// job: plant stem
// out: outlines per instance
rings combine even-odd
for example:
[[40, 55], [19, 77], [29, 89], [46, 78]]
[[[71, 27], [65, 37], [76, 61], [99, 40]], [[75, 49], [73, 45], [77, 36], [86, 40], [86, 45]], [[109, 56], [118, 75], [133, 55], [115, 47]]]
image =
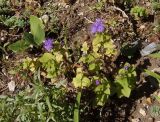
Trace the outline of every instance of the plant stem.
[[77, 95], [76, 100], [74, 111], [74, 122], [79, 122], [79, 110], [81, 97], [81, 90], [80, 90]]

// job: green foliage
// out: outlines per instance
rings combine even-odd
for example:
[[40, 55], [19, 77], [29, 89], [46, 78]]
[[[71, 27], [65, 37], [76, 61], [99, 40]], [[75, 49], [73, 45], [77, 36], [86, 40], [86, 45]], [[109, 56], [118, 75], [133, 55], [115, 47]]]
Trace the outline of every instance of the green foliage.
[[115, 45], [114, 45], [112, 40], [110, 36], [107, 34], [97, 34], [93, 41], [92, 45], [93, 47], [93, 52], [95, 53], [99, 53], [97, 52], [102, 53], [103, 53], [107, 56], [112, 57], [110, 56], [116, 55], [117, 52], [116, 51]]
[[80, 87], [78, 88], [88, 87], [92, 84], [91, 83], [90, 79], [86, 77], [83, 73], [82, 69], [80, 68], [78, 69], [77, 70], [77, 74], [75, 78], [73, 78], [73, 82], [72, 82], [75, 87], [77, 88]]
[[27, 57], [27, 58], [23, 60], [23, 65], [22, 63], [23, 71], [25, 69], [29, 69], [30, 71], [35, 72], [36, 68], [35, 61], [37, 59], [33, 60], [31, 58]]
[[152, 0], [152, 9], [156, 11], [160, 10], [160, 1], [158, 0]]
[[101, 84], [96, 87], [95, 87], [94, 91], [96, 94], [96, 100], [95, 101], [97, 105], [102, 106], [106, 103], [109, 98], [110, 94], [111, 94], [110, 91], [110, 82], [105, 78], [101, 80]]
[[20, 40], [16, 42], [10, 45], [9, 44], [9, 49], [13, 51], [14, 52], [22, 52], [28, 48], [30, 44], [28, 41]]
[[57, 53], [52, 54], [50, 53], [45, 53], [42, 55], [43, 56], [39, 58], [40, 63], [42, 64], [42, 68], [44, 68], [45, 69], [47, 73], [46, 77], [49, 78], [53, 79], [51, 78], [57, 78], [59, 74], [60, 76], [61, 73], [60, 66], [62, 59], [62, 55], [61, 54], [57, 55]]
[[24, 32], [23, 40], [19, 41], [16, 42], [10, 45], [9, 44], [9, 49], [15, 52], [22, 52], [26, 50], [31, 45], [37, 46], [38, 44], [38, 46], [42, 43], [45, 38], [45, 35], [44, 26], [41, 20], [35, 16], [32, 16], [31, 14], [30, 19], [30, 24], [31, 34], [26, 32], [25, 34]]
[[138, 20], [139, 18], [143, 18], [147, 17], [147, 13], [145, 8], [140, 6], [136, 6], [132, 8], [130, 12], [133, 16], [134, 14], [135, 19]]
[[98, 10], [99, 11], [103, 9], [105, 4], [106, 0], [102, 0], [98, 1], [98, 2], [93, 5], [95, 6], [91, 6], [91, 9], [94, 10]]
[[21, 18], [17, 18], [16, 16], [12, 16], [12, 17], [6, 19], [6, 18], [2, 20], [0, 21], [2, 21], [4, 25], [14, 28], [17, 27], [21, 28], [25, 26], [27, 23], [25, 22], [26, 21]]
[[129, 65], [130, 64], [125, 64], [124, 68], [120, 69], [117, 76], [116, 77], [115, 82], [116, 86], [116, 90], [115, 88], [117, 94], [120, 98], [124, 96], [127, 97], [129, 97], [131, 93], [132, 90], [134, 89], [136, 81], [136, 74], [135, 69], [134, 67]]
[[0, 113], [0, 120], [1, 122], [14, 121], [28, 122], [33, 121], [56, 121], [56, 122], [60, 121], [67, 122], [72, 121], [72, 116], [73, 116], [72, 112], [73, 110], [73, 106], [70, 106], [65, 100], [65, 90], [61, 88], [57, 88], [53, 87], [49, 88], [46, 87], [41, 84], [38, 83], [33, 85], [33, 88], [27, 88], [26, 91], [21, 92], [19, 93], [14, 97], [10, 97], [1, 95], [0, 98], [0, 108], [1, 106]]

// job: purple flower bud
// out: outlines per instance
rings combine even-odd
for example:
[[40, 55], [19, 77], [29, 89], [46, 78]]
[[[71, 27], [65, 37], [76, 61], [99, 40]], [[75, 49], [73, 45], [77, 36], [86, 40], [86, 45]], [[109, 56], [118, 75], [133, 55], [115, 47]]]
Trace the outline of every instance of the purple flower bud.
[[98, 80], [95, 81], [97, 86], [98, 85], [100, 84], [100, 81]]
[[47, 51], [51, 51], [51, 50], [53, 47], [53, 39], [49, 38], [47, 39], [46, 39], [43, 46]]
[[104, 31], [105, 30], [105, 26], [103, 20], [99, 18], [97, 19], [96, 20], [91, 26], [91, 33], [94, 33], [92, 34], [97, 33], [99, 32], [99, 33]]

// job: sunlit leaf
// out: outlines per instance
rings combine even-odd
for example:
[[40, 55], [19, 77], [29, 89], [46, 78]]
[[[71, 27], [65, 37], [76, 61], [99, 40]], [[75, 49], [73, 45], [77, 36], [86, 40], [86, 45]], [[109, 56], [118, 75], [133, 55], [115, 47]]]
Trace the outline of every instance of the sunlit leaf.
[[82, 46], [82, 47], [81, 51], [85, 52], [86, 54], [88, 50], [89, 49], [87, 43], [88, 42], [84, 42]]
[[72, 82], [73, 84], [76, 88], [81, 87], [79, 88], [88, 87], [92, 84], [91, 83], [90, 79], [85, 76], [81, 73], [77, 74], [75, 78], [74, 77]]
[[39, 61], [43, 63], [45, 63], [52, 59], [54, 59], [54, 55], [53, 55], [50, 53], [45, 53], [42, 55], [43, 56], [39, 58]]

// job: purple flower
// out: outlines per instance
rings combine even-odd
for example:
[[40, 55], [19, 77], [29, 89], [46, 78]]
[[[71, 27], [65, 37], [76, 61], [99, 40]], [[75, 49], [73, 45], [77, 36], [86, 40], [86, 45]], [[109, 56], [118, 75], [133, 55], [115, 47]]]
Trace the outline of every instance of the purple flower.
[[97, 86], [98, 85], [100, 84], [100, 81], [98, 80], [95, 81]]
[[105, 26], [103, 20], [99, 18], [97, 19], [96, 20], [91, 26], [91, 33], [92, 33], [95, 34], [93, 33], [103, 32], [105, 30]]
[[127, 70], [129, 69], [129, 66], [124, 66], [124, 69]]
[[47, 51], [51, 51], [51, 50], [53, 47], [53, 39], [49, 38], [47, 39], [46, 39], [43, 46]]

